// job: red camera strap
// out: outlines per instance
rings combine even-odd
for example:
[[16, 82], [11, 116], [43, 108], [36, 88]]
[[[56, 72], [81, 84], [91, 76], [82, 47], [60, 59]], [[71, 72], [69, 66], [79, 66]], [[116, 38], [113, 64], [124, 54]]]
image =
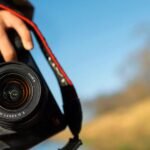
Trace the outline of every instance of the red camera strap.
[[[45, 51], [45, 52], [49, 58], [48, 57], [49, 61], [53, 61], [51, 62], [53, 66], [52, 67], [54, 66], [55, 68], [53, 68], [55, 72], [60, 76], [58, 77], [61, 77], [62, 82], [66, 84], [72, 85], [72, 82], [67, 75], [54, 55], [51, 49], [48, 45], [44, 37], [37, 26], [36, 25], [35, 23], [34, 23], [30, 20], [24, 16], [19, 13], [18, 13], [10, 8], [4, 5], [0, 4], [0, 9], [3, 9], [8, 11], [18, 17], [25, 22], [28, 26], [32, 28], [42, 43], [44, 47]], [[54, 62], [54, 65], [53, 64]]]

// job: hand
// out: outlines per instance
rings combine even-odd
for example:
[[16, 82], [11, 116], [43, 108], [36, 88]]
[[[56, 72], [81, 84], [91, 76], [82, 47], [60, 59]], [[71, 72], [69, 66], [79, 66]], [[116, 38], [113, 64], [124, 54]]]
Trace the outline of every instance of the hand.
[[29, 30], [23, 21], [14, 15], [6, 11], [0, 11], [0, 52], [6, 62], [8, 61], [17, 60], [17, 57], [16, 52], [14, 48], [9, 40], [6, 30], [10, 28], [12, 28], [16, 30], [20, 37], [22, 41], [23, 45], [26, 50], [31, 50], [33, 48], [33, 44], [30, 32]]

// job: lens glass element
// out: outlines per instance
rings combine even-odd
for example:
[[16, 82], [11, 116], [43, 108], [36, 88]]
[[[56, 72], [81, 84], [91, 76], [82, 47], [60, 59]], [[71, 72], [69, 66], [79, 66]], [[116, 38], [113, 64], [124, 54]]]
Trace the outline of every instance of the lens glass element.
[[4, 108], [9, 109], [16, 109], [23, 106], [24, 104], [28, 102], [31, 96], [31, 89], [32, 91], [29, 81], [24, 78], [24, 77], [19, 75], [9, 74], [10, 75], [5, 75], [5, 76], [1, 78], [0, 91], [0, 103]]

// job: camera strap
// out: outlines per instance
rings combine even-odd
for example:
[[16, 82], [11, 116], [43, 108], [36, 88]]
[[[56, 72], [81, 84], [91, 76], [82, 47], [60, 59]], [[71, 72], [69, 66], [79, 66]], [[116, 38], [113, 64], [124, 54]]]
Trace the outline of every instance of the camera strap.
[[30, 20], [21, 14], [21, 13], [14, 10], [13, 9], [2, 4], [0, 4], [0, 9], [2, 9], [8, 11], [19, 18], [23, 21], [24, 21], [34, 34], [37, 39], [42, 51], [44, 54], [44, 55], [48, 61], [58, 81], [62, 95], [63, 103], [64, 114], [66, 122], [70, 130], [74, 137], [68, 142], [64, 148], [58, 150], [77, 150], [78, 148], [82, 143], [80, 139], [79, 138], [79, 134], [81, 130], [82, 122], [82, 113], [80, 101], [78, 97], [75, 89], [72, 82], [67, 75], [56, 58], [44, 37], [41, 32], [38, 28], [35, 23], [34, 23]]

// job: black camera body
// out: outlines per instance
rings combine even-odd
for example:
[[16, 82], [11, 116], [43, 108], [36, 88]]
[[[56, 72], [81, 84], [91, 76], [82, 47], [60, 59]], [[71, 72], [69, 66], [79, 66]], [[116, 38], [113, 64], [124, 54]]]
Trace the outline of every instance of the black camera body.
[[26, 22], [28, 26], [34, 34], [39, 44], [44, 55], [51, 67], [58, 81], [62, 95], [64, 112], [62, 113], [55, 100], [43, 77], [30, 53], [23, 48], [20, 38], [14, 30], [9, 30], [8, 33], [9, 38], [16, 50], [18, 58], [18, 62], [4, 62], [2, 58], [0, 58], [0, 150], [23, 150], [28, 149], [32, 147], [57, 133], [63, 130], [68, 126], [72, 133], [74, 137], [69, 142], [62, 150], [76, 150], [82, 143], [79, 137], [79, 133], [81, 129], [82, 118], [82, 114], [80, 102], [74, 87], [72, 83], [49, 48], [44, 38], [36, 26], [31, 22], [27, 20], [18, 14], [15, 14]]
[[[30, 53], [23, 49], [23, 47], [18, 47], [14, 45], [17, 51], [18, 55], [19, 62], [10, 62], [6, 63], [1, 61], [0, 68], [0, 125], [4, 128], [12, 131], [16, 133], [21, 136], [16, 136], [14, 137], [19, 138], [19, 142], [15, 143], [16, 147], [13, 149], [16, 149], [20, 147], [25, 149], [40, 142], [49, 137], [61, 131], [66, 127], [66, 123], [64, 117], [57, 104], [43, 77], [40, 72], [33, 59]], [[13, 44], [18, 42], [13, 41], [12, 40]], [[9, 136], [5, 139], [8, 140]], [[13, 35], [11, 32], [9, 35]], [[10, 39], [15, 39], [10, 37]]]

